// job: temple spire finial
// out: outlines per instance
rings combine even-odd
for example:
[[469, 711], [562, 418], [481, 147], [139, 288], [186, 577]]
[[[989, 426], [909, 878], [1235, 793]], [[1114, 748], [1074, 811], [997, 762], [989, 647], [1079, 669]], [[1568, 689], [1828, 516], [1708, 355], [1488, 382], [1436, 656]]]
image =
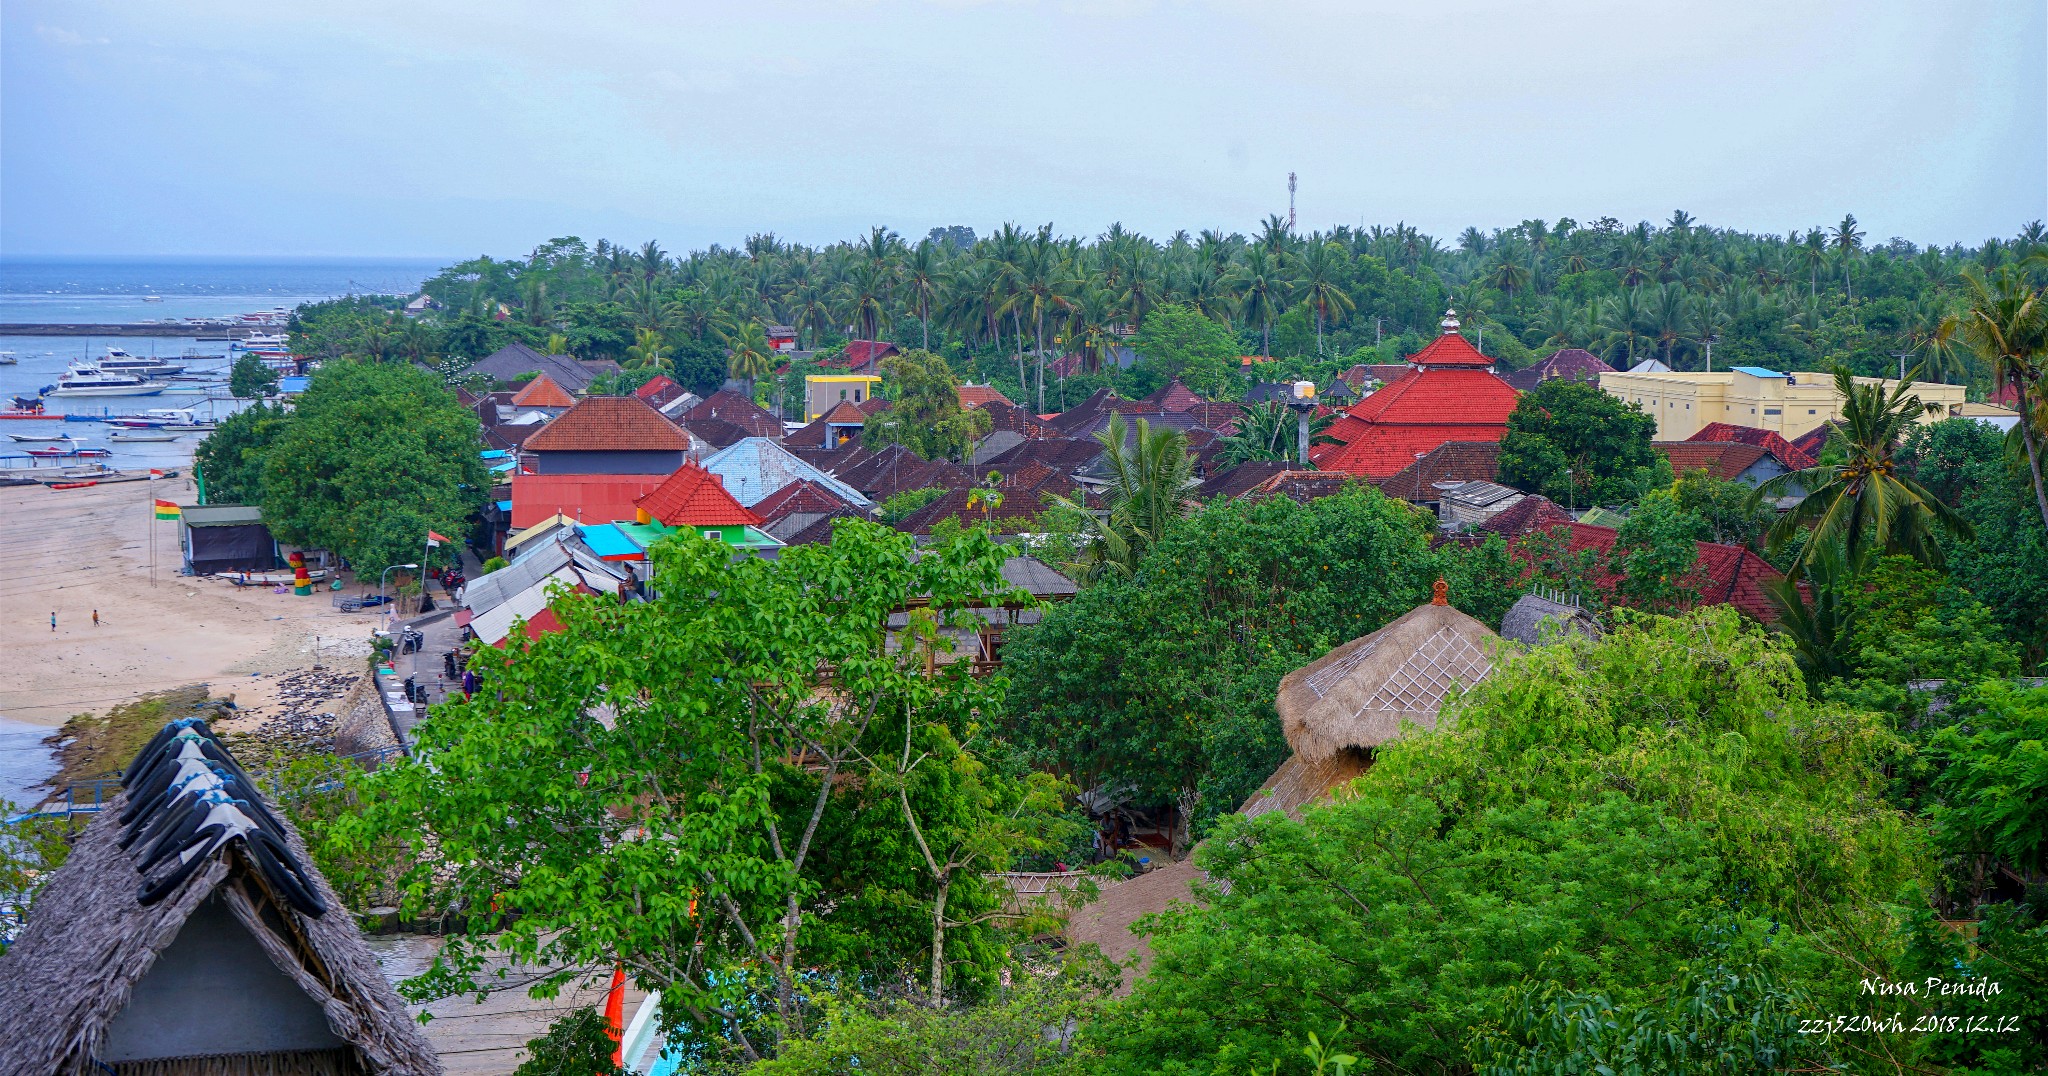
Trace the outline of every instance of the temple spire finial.
[[1447, 308], [1444, 319], [1440, 322], [1440, 326], [1445, 334], [1456, 333], [1459, 329], [1460, 323], [1454, 308]]

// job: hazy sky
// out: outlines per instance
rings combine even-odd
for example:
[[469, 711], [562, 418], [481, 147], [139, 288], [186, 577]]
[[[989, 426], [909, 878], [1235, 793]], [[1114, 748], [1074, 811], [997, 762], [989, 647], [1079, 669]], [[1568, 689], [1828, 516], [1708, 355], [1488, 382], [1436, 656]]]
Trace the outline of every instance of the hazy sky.
[[517, 255], [558, 234], [694, 248], [764, 230], [815, 244], [885, 224], [914, 237], [936, 224], [1054, 223], [1062, 233], [1094, 234], [1114, 220], [1152, 235], [1213, 226], [1244, 231], [1287, 206], [1286, 173], [1299, 172], [1302, 226], [1408, 221], [1440, 235], [1538, 217], [1662, 219], [1682, 207], [1708, 223], [1777, 232], [1857, 214], [1874, 240], [1979, 241], [2048, 214], [2048, 19], [2041, 0], [1483, 0], [991, 3], [360, 0], [5, 0], [0, 10], [0, 254]]

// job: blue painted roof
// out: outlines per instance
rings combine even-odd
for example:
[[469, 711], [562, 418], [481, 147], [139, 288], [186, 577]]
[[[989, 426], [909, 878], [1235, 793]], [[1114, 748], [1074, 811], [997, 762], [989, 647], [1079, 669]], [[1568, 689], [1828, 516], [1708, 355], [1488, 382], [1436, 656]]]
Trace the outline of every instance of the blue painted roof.
[[579, 528], [584, 543], [601, 558], [620, 556], [633, 557], [643, 554], [642, 548], [617, 528], [608, 524], [584, 525]]
[[280, 379], [278, 383], [278, 392], [288, 394], [296, 394], [305, 392], [310, 384], [310, 376], [288, 376]]
[[479, 453], [481, 458], [487, 460], [492, 460], [501, 459], [505, 457], [509, 454], [507, 450], [483, 450]]
[[769, 495], [799, 480], [810, 480], [857, 506], [867, 507], [872, 502], [857, 490], [804, 461], [770, 439], [749, 436], [702, 460], [704, 469], [720, 478], [725, 489], [744, 506], [750, 507]]
[[1737, 372], [1743, 373], [1753, 377], [1764, 378], [1782, 378], [1788, 375], [1761, 367], [1745, 366], [1738, 366], [1731, 368]]
[[512, 507], [512, 501], [508, 500], [501, 500], [496, 502], [497, 508], [501, 511], [510, 512]]

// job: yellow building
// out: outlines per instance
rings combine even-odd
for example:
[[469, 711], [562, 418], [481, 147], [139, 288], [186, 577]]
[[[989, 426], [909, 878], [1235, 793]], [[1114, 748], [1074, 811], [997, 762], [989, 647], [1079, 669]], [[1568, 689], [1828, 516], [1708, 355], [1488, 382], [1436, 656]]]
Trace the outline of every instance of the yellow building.
[[828, 413], [842, 401], [858, 406], [871, 399], [882, 380], [878, 375], [841, 375], [807, 375], [805, 379], [806, 391], [806, 423], [811, 422]]
[[[1609, 372], [1600, 374], [1601, 389], [1627, 402], [1635, 403], [1658, 421], [1656, 440], [1684, 440], [1709, 423], [1719, 422], [1776, 432], [1790, 440], [1840, 417], [1842, 404], [1831, 374], [1810, 372], [1786, 374], [1757, 367], [1737, 367], [1730, 370], [1709, 372]], [[1964, 386], [1919, 381], [1912, 390], [1925, 402], [1944, 404], [1944, 412], [1925, 419], [1932, 422], [1957, 412], [1966, 399]], [[1883, 384], [1888, 392], [1897, 382], [1893, 380], [1857, 377], [1857, 384]]]

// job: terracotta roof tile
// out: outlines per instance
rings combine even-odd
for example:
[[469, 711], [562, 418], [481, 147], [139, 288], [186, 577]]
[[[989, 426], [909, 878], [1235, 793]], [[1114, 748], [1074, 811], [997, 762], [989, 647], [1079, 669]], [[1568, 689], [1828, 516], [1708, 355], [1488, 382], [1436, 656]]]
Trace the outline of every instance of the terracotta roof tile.
[[582, 522], [596, 523], [635, 519], [636, 500], [663, 483], [667, 475], [548, 475], [514, 474], [511, 484], [512, 511], [510, 524], [514, 531], [535, 525], [559, 513]]
[[658, 375], [635, 390], [634, 395], [646, 400], [650, 400], [670, 388], [678, 387], [674, 381], [665, 375]]
[[1411, 500], [1436, 500], [1433, 483], [1459, 481], [1497, 481], [1500, 445], [1493, 441], [1464, 442], [1455, 440], [1438, 446], [1419, 461], [1413, 462], [1395, 474], [1377, 483], [1390, 496]]
[[634, 397], [589, 397], [577, 402], [526, 440], [524, 447], [532, 451], [686, 451], [691, 447], [689, 436], [645, 402]]
[[1531, 391], [1544, 380], [1557, 379], [1592, 381], [1597, 382], [1599, 374], [1613, 371], [1613, 367], [1593, 354], [1582, 349], [1569, 348], [1560, 350], [1531, 366], [1511, 373], [1506, 378], [1518, 391]]
[[1386, 478], [1413, 464], [1417, 455], [1453, 441], [1497, 441], [1505, 434], [1507, 418], [1516, 405], [1517, 394], [1505, 381], [1468, 361], [1467, 356], [1485, 358], [1455, 334], [1447, 334], [1424, 351], [1437, 350], [1435, 355], [1424, 359], [1424, 365], [1359, 401], [1325, 431], [1338, 443], [1321, 445], [1311, 451], [1311, 458], [1322, 470], [1337, 470], [1373, 478]]
[[956, 391], [961, 407], [970, 409], [982, 407], [992, 403], [1014, 404], [992, 386], [967, 384], [956, 386]]
[[683, 412], [681, 420], [687, 427], [700, 420], [716, 419], [731, 423], [746, 431], [746, 436], [779, 437], [782, 433], [781, 421], [738, 391], [722, 389]]
[[1166, 385], [1143, 398], [1140, 402], [1148, 404], [1154, 409], [1171, 413], [1181, 413], [1206, 403], [1204, 399], [1194, 393], [1176, 377]]
[[635, 507], [667, 527], [761, 525], [762, 517], [742, 506], [723, 486], [720, 480], [693, 462], [686, 462], [654, 489], [636, 500]]
[[551, 407], [570, 408], [576, 403], [575, 398], [545, 374], [541, 373], [523, 388], [513, 394], [510, 402], [515, 406], [544, 408]]
[[1199, 487], [1198, 496], [1205, 498], [1242, 496], [1269, 479], [1292, 468], [1286, 461], [1258, 460], [1240, 463], [1212, 476]]
[[[1704, 426], [1687, 440], [1693, 442], [1733, 442], [1760, 447], [1773, 456], [1789, 470], [1802, 470], [1814, 465], [1818, 447], [1810, 451], [1772, 431], [1741, 426], [1715, 421]], [[1819, 428], [1823, 444], [1827, 425]]]
[[1682, 441], [1678, 442], [1653, 442], [1653, 447], [1670, 461], [1674, 474], [1680, 476], [1693, 471], [1704, 471], [1717, 479], [1732, 481], [1759, 461], [1770, 455], [1764, 448], [1752, 443]]
[[836, 513], [853, 510], [852, 505], [820, 484], [807, 479], [803, 479], [785, 486], [752, 505], [752, 511], [763, 519], [772, 522], [797, 513]]
[[1561, 507], [1541, 495], [1528, 495], [1506, 510], [1476, 525], [1475, 531], [1498, 534], [1510, 539], [1541, 531], [1547, 531], [1556, 526], [1574, 523], [1572, 516]]

